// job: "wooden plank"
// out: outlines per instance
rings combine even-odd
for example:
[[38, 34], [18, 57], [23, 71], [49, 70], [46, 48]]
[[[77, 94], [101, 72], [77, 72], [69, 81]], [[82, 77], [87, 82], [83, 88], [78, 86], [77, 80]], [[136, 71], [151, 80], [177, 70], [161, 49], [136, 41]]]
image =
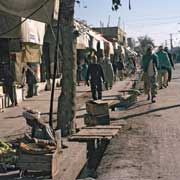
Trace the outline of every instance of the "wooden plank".
[[18, 161], [24, 163], [22, 162], [27, 162], [31, 163], [36, 162], [34, 163], [39, 162], [51, 162], [53, 155], [54, 154], [48, 154], [38, 155], [34, 155], [30, 154], [20, 153]]
[[75, 136], [114, 136], [120, 131], [117, 129], [82, 129], [81, 131], [76, 134], [72, 135]]
[[110, 136], [70, 136], [69, 139], [71, 141], [86, 141], [90, 140], [99, 139], [100, 140], [101, 139], [105, 139], [110, 140], [114, 137]]
[[86, 163], [87, 161], [87, 147], [85, 143], [71, 142], [65, 142], [65, 143], [68, 147], [68, 148], [63, 150], [63, 153], [59, 155], [55, 155], [54, 160], [57, 160], [58, 158], [58, 161], [54, 161], [55, 164], [53, 164], [54, 168], [56, 165], [56, 173], [54, 170], [53, 179], [54, 180], [76, 180], [77, 177]]
[[117, 126], [113, 125], [115, 126], [110, 125], [106, 126], [107, 125], [103, 126], [99, 126], [85, 127], [81, 128], [84, 129], [122, 129], [122, 126]]
[[42, 163], [36, 162], [37, 163], [32, 162], [34, 163], [26, 162], [20, 162], [18, 161], [16, 165], [19, 169], [28, 170], [36, 171], [40, 171], [44, 172], [43, 171], [47, 172], [51, 172], [51, 163], [44, 163], [46, 162]]
[[109, 125], [110, 123], [109, 113], [107, 114], [95, 116], [89, 114], [85, 114], [84, 117], [84, 121], [87, 126], [91, 126], [102, 125]]
[[120, 100], [104, 100], [104, 102], [108, 103], [108, 105], [109, 107], [116, 104], [120, 102]]

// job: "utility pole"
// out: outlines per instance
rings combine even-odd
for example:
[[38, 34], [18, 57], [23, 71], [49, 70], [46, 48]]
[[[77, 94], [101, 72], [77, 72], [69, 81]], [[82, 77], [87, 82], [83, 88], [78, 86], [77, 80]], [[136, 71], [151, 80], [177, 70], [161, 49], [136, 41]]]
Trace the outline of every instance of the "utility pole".
[[108, 19], [107, 27], [111, 26], [110, 25], [111, 16], [109, 14]]
[[169, 46], [168, 45], [167, 40], [165, 40], [165, 47]]
[[118, 22], [118, 27], [122, 26], [121, 25], [121, 17], [119, 15]]
[[170, 37], [170, 41], [171, 51], [173, 48], [173, 34], [171, 32]]

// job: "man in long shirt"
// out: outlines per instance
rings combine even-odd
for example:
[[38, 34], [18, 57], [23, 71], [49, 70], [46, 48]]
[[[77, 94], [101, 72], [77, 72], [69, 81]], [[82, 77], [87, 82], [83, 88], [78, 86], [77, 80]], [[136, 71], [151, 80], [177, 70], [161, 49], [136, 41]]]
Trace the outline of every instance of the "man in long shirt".
[[159, 52], [158, 50], [157, 54], [159, 61], [159, 87], [161, 90], [164, 86], [166, 88], [168, 85], [168, 72], [169, 72], [171, 68], [171, 64], [167, 53], [164, 51], [162, 46], [160, 46], [159, 48]]
[[175, 71], [175, 68], [172, 56], [168, 49], [168, 47], [166, 47], [165, 46], [164, 51], [167, 52], [171, 65], [171, 67], [168, 72], [168, 81], [170, 82], [172, 78], [172, 67]]
[[157, 55], [153, 54], [152, 49], [153, 51], [153, 47], [150, 44], [147, 49], [147, 51], [145, 55], [143, 56], [142, 61], [142, 68], [144, 72], [144, 84], [145, 94], [149, 95], [148, 96], [148, 100], [150, 100], [150, 96], [151, 98], [152, 103], [156, 103], [155, 98], [157, 94], [157, 78], [158, 70], [157, 72], [158, 66], [159, 64]]
[[105, 81], [105, 86], [106, 90], [111, 89], [112, 89], [114, 77], [114, 73], [112, 64], [110, 58], [111, 57], [107, 54], [106, 54], [102, 64], [101, 65], [101, 66], [103, 70]]
[[[104, 82], [104, 74], [102, 68], [100, 64], [97, 64], [97, 58], [98, 57], [94, 56], [92, 58], [92, 64], [90, 64], [87, 71], [86, 84], [89, 85], [89, 79], [90, 81], [91, 86], [92, 98], [95, 99], [93, 100], [102, 99], [102, 79]], [[98, 98], [97, 96], [98, 93]]]

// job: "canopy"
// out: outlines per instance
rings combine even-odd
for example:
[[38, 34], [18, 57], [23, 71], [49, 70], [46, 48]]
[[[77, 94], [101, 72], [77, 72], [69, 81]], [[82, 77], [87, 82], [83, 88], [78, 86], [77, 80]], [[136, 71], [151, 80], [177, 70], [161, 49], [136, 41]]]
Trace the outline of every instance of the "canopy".
[[10, 15], [5, 15], [0, 13], [0, 38], [20, 38], [21, 27], [19, 26], [8, 33], [3, 33], [9, 31], [11, 29], [19, 23], [21, 22], [21, 18], [19, 17], [14, 16]]
[[[60, 1], [56, 0], [12, 0], [1, 0], [0, 3], [0, 12], [4, 13], [6, 15], [12, 15], [20, 17], [27, 17], [32, 13], [34, 12], [43, 5], [45, 5], [40, 9], [33, 15], [29, 18], [31, 19], [42, 22], [49, 23], [52, 17], [54, 12], [57, 13], [57, 3]], [[54, 16], [57, 17], [56, 13]], [[56, 6], [55, 4], [56, 2]]]
[[[36, 44], [43, 45], [43, 41], [45, 33], [45, 23], [43, 23], [41, 22], [28, 19], [21, 25], [21, 41], [23, 42], [27, 42]], [[24, 19], [23, 17], [22, 20]]]

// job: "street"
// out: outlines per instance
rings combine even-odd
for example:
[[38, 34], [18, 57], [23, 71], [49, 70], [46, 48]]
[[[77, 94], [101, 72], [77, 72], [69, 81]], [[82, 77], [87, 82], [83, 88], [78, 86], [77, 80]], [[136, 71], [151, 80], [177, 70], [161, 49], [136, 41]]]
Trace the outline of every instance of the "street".
[[98, 169], [98, 180], [155, 180], [159, 179], [166, 180], [178, 180], [180, 176], [180, 156], [179, 152], [180, 146], [180, 122], [179, 118], [180, 114], [179, 110], [180, 106], [179, 102], [180, 98], [180, 65], [177, 63], [172, 82], [167, 89], [159, 90], [156, 104], [152, 104], [145, 101], [146, 97], [140, 97], [139, 103], [126, 112], [116, 112], [115, 118], [119, 115], [120, 119], [124, 119], [129, 124], [127, 130], [119, 134], [119, 136], [112, 140], [104, 156], [100, 166]]
[[32, 0], [27, 2], [22, 0], [0, 0], [0, 180], [39, 180], [160, 180], [180, 180], [180, 174], [180, 29], [179, 14], [180, 1], [162, 0], [143, 1], [133, 0], [109, 0], [105, 1], [90, 0]]

